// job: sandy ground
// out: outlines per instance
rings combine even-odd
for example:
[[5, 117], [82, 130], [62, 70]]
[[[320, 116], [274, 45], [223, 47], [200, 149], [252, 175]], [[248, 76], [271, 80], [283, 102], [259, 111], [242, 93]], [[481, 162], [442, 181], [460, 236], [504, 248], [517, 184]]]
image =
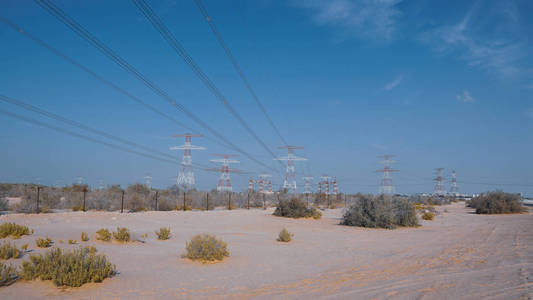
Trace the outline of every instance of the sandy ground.
[[[89, 284], [79, 288], [57, 288], [50, 282], [32, 281], [28, 282], [20, 281], [8, 287], [0, 288], [0, 299], [197, 299], [201, 298], [250, 299], [531, 299], [533, 292], [533, 213], [526, 214], [490, 216], [476, 215], [461, 202], [438, 208], [442, 213], [433, 221], [422, 221], [423, 227], [391, 230], [354, 228], [338, 225], [342, 210], [327, 210], [321, 220], [304, 219], [296, 220], [271, 216], [272, 210], [246, 210], [195, 212], [152, 212], [129, 214], [98, 212], [74, 212], [36, 215], [14, 215], [0, 216], [0, 222], [12, 221], [32, 227], [36, 233], [16, 241], [18, 246], [29, 241], [31, 249], [38, 253], [44, 251], [35, 248], [34, 239], [48, 235], [56, 242], [54, 246], [66, 248], [75, 247], [66, 243], [68, 239], [79, 240], [80, 232], [87, 231], [92, 239], [84, 244], [96, 246], [100, 253], [106, 254], [117, 267], [119, 274], [98, 284]], [[231, 256], [221, 263], [205, 265], [190, 262], [181, 258], [186, 241], [195, 234], [204, 232], [215, 234], [227, 242]], [[113, 229], [117, 226], [128, 226], [135, 239], [148, 232], [145, 243], [118, 244], [97, 242], [94, 237], [95, 231], [103, 227]], [[171, 226], [172, 238], [166, 241], [157, 241], [154, 231], [163, 226]], [[291, 243], [280, 243], [276, 241], [277, 234], [284, 226], [295, 235]], [[9, 261], [20, 263], [27, 255], [21, 259]], [[66, 242], [58, 244], [59, 238]]]

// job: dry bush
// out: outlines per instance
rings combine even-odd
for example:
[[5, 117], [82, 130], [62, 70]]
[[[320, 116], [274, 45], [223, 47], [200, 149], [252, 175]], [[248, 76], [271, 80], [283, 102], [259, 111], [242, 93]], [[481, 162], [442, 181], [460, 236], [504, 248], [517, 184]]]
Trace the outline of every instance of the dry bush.
[[16, 267], [10, 264], [9, 265], [5, 263], [0, 261], [0, 286], [6, 286], [12, 283], [18, 279], [17, 271]]
[[89, 240], [89, 236], [88, 235], [86, 232], [82, 232], [80, 237], [81, 241], [85, 242]]
[[68, 242], [70, 244], [77, 244], [77, 241], [75, 240], [69, 239]]
[[107, 278], [116, 274], [116, 267], [107, 260], [106, 256], [94, 254], [89, 247], [80, 248], [69, 251], [64, 251], [60, 248], [56, 248], [48, 251], [43, 255], [30, 255], [30, 261], [24, 261], [22, 264], [21, 277], [26, 280], [32, 280], [38, 278], [42, 280], [51, 280], [56, 286], [65, 286], [78, 287], [90, 282], [100, 282]]
[[166, 240], [170, 238], [170, 228], [167, 228], [163, 227], [159, 229], [161, 230], [155, 232], [155, 233], [158, 237], [159, 240]]
[[312, 217], [315, 219], [320, 219], [321, 215], [320, 211], [313, 207], [307, 207], [306, 204], [297, 198], [293, 198], [289, 200], [280, 200], [273, 215], [278, 216], [294, 218], [305, 218]]
[[102, 228], [95, 233], [97, 234], [96, 239], [99, 240], [106, 241], [110, 241], [112, 236], [110, 231], [107, 229]]
[[431, 212], [424, 212], [422, 215], [422, 219], [425, 220], [433, 220], [435, 216], [435, 214]]
[[370, 196], [362, 196], [355, 200], [350, 207], [346, 209], [340, 225], [356, 226], [363, 227], [392, 229], [398, 226], [419, 226], [415, 208], [412, 202], [407, 199], [387, 197], [383, 195], [376, 197]]
[[27, 242], [25, 245], [24, 243], [21, 247], [22, 250], [27, 251], [29, 245]]
[[220, 261], [224, 259], [224, 257], [229, 256], [229, 253], [227, 249], [227, 245], [223, 240], [218, 239], [214, 236], [207, 234], [200, 234], [193, 237], [190, 241], [186, 243], [186, 254], [183, 256], [192, 260], [198, 260], [202, 262]]
[[40, 238], [36, 240], [36, 245], [40, 248], [47, 248], [51, 246], [53, 242], [52, 241], [49, 237], [45, 237], [47, 238]]
[[287, 232], [286, 228], [283, 228], [279, 233], [277, 240], [277, 241], [284, 242], [290, 242], [292, 238], [294, 235], [288, 231]]
[[78, 205], [73, 205], [72, 207], [72, 211], [80, 211], [82, 210], [82, 206]]
[[30, 231], [28, 227], [23, 225], [19, 225], [15, 223], [4, 223], [0, 225], [0, 238], [6, 238], [4, 237], [10, 236], [14, 238], [19, 238], [23, 235], [29, 235]]
[[495, 214], [518, 213], [526, 212], [527, 208], [523, 207], [521, 201], [521, 197], [519, 194], [515, 194], [505, 193], [501, 191], [494, 192], [490, 192], [471, 199], [467, 204], [468, 206], [476, 209], [476, 214]]
[[130, 240], [130, 230], [124, 227], [117, 227], [117, 231], [115, 232], [113, 232], [113, 238], [118, 241], [121, 242], [129, 242]]
[[18, 249], [14, 243], [12, 245], [10, 242], [4, 241], [0, 246], [0, 259], [4, 259], [6, 260], [12, 258], [18, 258], [21, 256], [22, 252]]

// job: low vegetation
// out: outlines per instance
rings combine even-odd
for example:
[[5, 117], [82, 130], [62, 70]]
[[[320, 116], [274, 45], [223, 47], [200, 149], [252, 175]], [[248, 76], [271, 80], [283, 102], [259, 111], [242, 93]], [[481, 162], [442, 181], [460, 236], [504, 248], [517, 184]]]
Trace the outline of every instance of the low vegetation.
[[167, 228], [163, 227], [159, 229], [161, 230], [155, 232], [159, 240], [166, 240], [170, 238], [170, 228]]
[[225, 257], [229, 256], [229, 252], [227, 249], [227, 244], [223, 241], [219, 239], [214, 236], [207, 234], [200, 234], [193, 237], [190, 241], [186, 243], [186, 254], [182, 255], [185, 257], [192, 260], [197, 260], [202, 262], [206, 262], [221, 261]]
[[81, 241], [85, 242], [89, 240], [89, 236], [88, 235], [86, 232], [82, 232], [80, 238]]
[[5, 286], [10, 284], [17, 280], [18, 276], [17, 273], [17, 269], [15, 266], [0, 261], [0, 286]]
[[107, 260], [106, 256], [97, 254], [88, 247], [80, 248], [69, 251], [65, 251], [59, 248], [51, 249], [44, 254], [34, 255], [30, 255], [30, 261], [23, 261], [20, 276], [25, 280], [32, 280], [38, 278], [42, 280], [51, 280], [56, 286], [65, 286], [78, 287], [90, 282], [100, 282], [107, 278], [116, 274], [116, 267]]
[[389, 197], [384, 195], [376, 196], [367, 195], [369, 196], [362, 196], [351, 204], [353, 205], [346, 209], [341, 222], [342, 225], [376, 228], [382, 228], [393, 229], [399, 226], [411, 227], [419, 225], [416, 213], [415, 207], [409, 199], [397, 197]]
[[0, 225], [0, 238], [5, 238], [9, 236], [10, 236], [14, 238], [19, 238], [23, 235], [29, 235], [30, 231], [28, 227], [23, 225], [19, 225], [15, 223], [4, 223]]
[[431, 212], [427, 211], [422, 214], [422, 219], [425, 220], [433, 220], [435, 216], [435, 214]]
[[12, 245], [10, 242], [4, 241], [0, 246], [0, 259], [2, 259], [6, 260], [12, 258], [18, 258], [22, 255], [22, 251], [18, 249], [14, 243]]
[[108, 229], [104, 229], [104, 228], [97, 231], [96, 232], [97, 236], [96, 237], [97, 240], [108, 241], [110, 241], [112, 236], [110, 231]]
[[51, 246], [53, 242], [52, 241], [49, 237], [45, 237], [47, 238], [38, 238], [36, 241], [36, 245], [40, 248], [47, 248]]
[[75, 240], [69, 239], [68, 242], [70, 244], [77, 244], [77, 241]]
[[292, 238], [294, 235], [288, 231], [287, 232], [286, 228], [283, 228], [279, 233], [277, 240], [277, 241], [284, 242], [290, 242]]
[[124, 227], [117, 227], [117, 231], [115, 232], [113, 232], [113, 238], [118, 241], [121, 242], [128, 242], [131, 240], [130, 233], [129, 229], [128, 229]]
[[515, 194], [505, 193], [501, 191], [497, 191], [495, 192], [491, 192], [472, 198], [468, 203], [467, 201], [467, 206], [471, 207], [476, 209], [476, 214], [497, 214], [518, 213], [522, 213], [528, 211], [524, 206], [523, 208], [521, 201], [521, 197], [519, 194]]
[[274, 211], [273, 215], [277, 216], [295, 218], [307, 218], [311, 217], [315, 219], [320, 219], [322, 215], [320, 211], [313, 207], [308, 207], [304, 202], [297, 198], [293, 198], [289, 200], [281, 200], [278, 204], [275, 211]]

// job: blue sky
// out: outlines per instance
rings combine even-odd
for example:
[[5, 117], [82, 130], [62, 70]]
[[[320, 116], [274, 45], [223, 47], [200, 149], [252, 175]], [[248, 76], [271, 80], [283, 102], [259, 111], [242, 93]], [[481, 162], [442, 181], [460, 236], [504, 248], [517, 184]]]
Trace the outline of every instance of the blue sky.
[[[398, 173], [392, 174], [397, 192], [408, 193], [433, 191], [433, 168], [444, 167], [445, 177], [456, 169], [460, 192], [477, 192], [499, 189], [533, 195], [532, 157], [533, 135], [533, 3], [529, 1], [366, 1], [333, 0], [329, 1], [223, 1], [205, 0], [204, 4], [275, 124], [289, 143], [306, 147], [298, 155], [307, 157], [310, 161], [295, 165], [300, 188], [302, 176], [337, 175], [341, 192], [377, 192], [380, 178], [378, 155], [395, 154]], [[0, 22], [0, 93], [104, 131], [179, 157], [167, 148], [184, 142], [170, 136], [187, 131], [147, 110], [4, 24]], [[176, 55], [131, 1], [57, 1], [57, 5], [181, 104], [215, 128], [235, 144], [266, 164], [283, 171], [272, 158], [210, 93], [180, 57]], [[148, 171], [155, 186], [169, 186], [175, 179], [178, 166], [130, 154], [52, 131], [0, 114], [0, 181], [69, 184], [81, 175], [90, 185], [119, 183], [124, 185], [142, 181]], [[274, 153], [284, 155], [276, 147], [282, 144], [237, 74], [193, 1], [147, 1], [197, 63], [217, 86], [236, 110]], [[209, 135], [206, 130], [178, 111], [100, 53], [32, 1], [5, 0], [0, 3], [1, 15], [124, 89], [200, 132]], [[207, 165], [212, 153], [236, 153], [213, 142], [213, 138], [193, 139], [193, 143], [208, 148], [193, 153], [193, 161]], [[253, 173], [233, 176], [235, 190], [245, 189], [249, 177], [267, 170], [240, 154], [241, 165], [235, 167]], [[70, 127], [0, 101], [0, 109], [66, 128]], [[196, 178], [199, 189], [216, 187], [218, 174], [197, 170]], [[274, 185], [282, 183], [281, 175], [274, 173]]]

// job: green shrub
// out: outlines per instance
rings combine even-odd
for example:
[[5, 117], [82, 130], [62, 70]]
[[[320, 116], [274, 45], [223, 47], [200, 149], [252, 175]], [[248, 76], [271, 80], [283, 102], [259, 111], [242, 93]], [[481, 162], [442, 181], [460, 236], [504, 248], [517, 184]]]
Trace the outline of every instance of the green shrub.
[[292, 237], [293, 237], [293, 234], [289, 232], [284, 228], [279, 232], [279, 235], [277, 241], [284, 242], [290, 242]]
[[163, 227], [159, 229], [161, 230], [155, 232], [158, 237], [159, 240], [165, 240], [169, 239], [170, 235], [170, 228], [167, 228]]
[[28, 227], [23, 225], [19, 225], [15, 223], [4, 223], [0, 225], [0, 238], [7, 238], [5, 237], [11, 236], [15, 238], [19, 238], [23, 235], [29, 235], [30, 231]]
[[110, 231], [107, 229], [101, 229], [96, 232], [97, 236], [96, 237], [97, 240], [107, 241], [110, 241], [112, 236]]
[[377, 228], [383, 228], [392, 229], [398, 226], [419, 226], [415, 208], [412, 202], [406, 199], [381, 195], [377, 197], [362, 195], [346, 210], [341, 221], [341, 225]]
[[5, 263], [0, 261], [0, 286], [6, 286], [12, 283], [18, 279], [17, 271], [16, 267], [10, 264], [9, 265]]
[[315, 219], [320, 219], [321, 215], [320, 211], [313, 207], [307, 207], [306, 204], [297, 198], [293, 198], [289, 200], [281, 200], [278, 204], [275, 211], [274, 211], [273, 215], [278, 216], [294, 218], [306, 218], [311, 217]]
[[21, 252], [16, 246], [14, 243], [12, 245], [10, 242], [4, 241], [0, 246], [0, 259], [4, 259], [6, 260], [12, 258], [18, 258], [21, 256]]
[[81, 241], [85, 242], [89, 240], [88, 234], [86, 232], [82, 232], [81, 235], [80, 240], [81, 238]]
[[77, 241], [75, 240], [69, 239], [68, 242], [70, 244], [77, 244]]
[[24, 261], [22, 264], [21, 277], [26, 280], [32, 280], [38, 278], [42, 280], [51, 280], [56, 286], [65, 286], [78, 287], [90, 282], [100, 282], [107, 278], [116, 274], [116, 267], [107, 260], [106, 256], [94, 254], [89, 247], [80, 248], [69, 251], [64, 251], [59, 248], [51, 249], [44, 254], [34, 255], [30, 255], [30, 261]]
[[117, 227], [117, 231], [115, 232], [113, 232], [113, 238], [118, 241], [121, 242], [129, 242], [130, 240], [130, 232], [127, 228], [123, 227]]
[[80, 211], [82, 210], [82, 206], [77, 205], [73, 205], [72, 207], [72, 211]]
[[427, 220], [433, 220], [435, 215], [435, 214], [431, 212], [424, 212], [422, 215], [422, 219]]
[[522, 206], [521, 200], [521, 196], [518, 194], [514, 194], [506, 193], [499, 191], [494, 192], [490, 192], [471, 199], [466, 205], [476, 209], [476, 214], [495, 214], [518, 213], [526, 212], [528, 210]]
[[49, 237], [45, 237], [47, 238], [40, 238], [36, 240], [36, 245], [41, 248], [47, 248], [51, 246], [53, 242], [52, 241]]
[[224, 257], [229, 256], [229, 253], [227, 249], [227, 245], [223, 240], [218, 239], [214, 236], [207, 234], [200, 234], [193, 237], [190, 241], [186, 243], [186, 254], [183, 256], [192, 260], [198, 260], [203, 262], [207, 262], [219, 260], [223, 260]]

